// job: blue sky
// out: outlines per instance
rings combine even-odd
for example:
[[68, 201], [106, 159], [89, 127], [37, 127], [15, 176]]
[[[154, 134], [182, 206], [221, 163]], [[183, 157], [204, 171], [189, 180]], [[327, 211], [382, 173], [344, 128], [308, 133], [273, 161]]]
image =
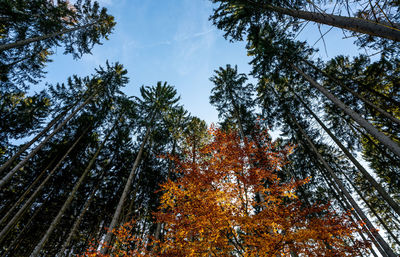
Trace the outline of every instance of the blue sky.
[[[251, 59], [247, 56], [244, 42], [231, 43], [223, 38], [223, 33], [213, 26], [208, 18], [212, 12], [213, 6], [209, 0], [100, 0], [100, 4], [108, 8], [110, 14], [115, 16], [117, 24], [114, 32], [104, 44], [94, 48], [91, 55], [85, 55], [81, 60], [73, 60], [71, 56], [62, 55], [62, 49], [58, 49], [53, 57], [54, 62], [48, 64], [46, 82], [54, 83], [66, 81], [67, 77], [73, 74], [84, 76], [91, 74], [98, 65], [104, 65], [106, 61], [122, 63], [127, 68], [131, 83], [123, 90], [127, 95], [140, 95], [138, 90], [141, 85], [155, 85], [157, 81], [166, 81], [170, 84], [175, 86], [181, 98], [181, 102], [189, 112], [205, 120], [209, 124], [218, 121], [216, 110], [209, 103], [209, 96], [213, 85], [208, 79], [213, 75], [213, 71], [227, 64], [238, 65], [239, 72], [247, 73], [251, 70], [248, 64]], [[352, 43], [342, 39], [343, 35], [341, 31], [333, 29], [326, 37], [328, 57], [323, 49], [320, 54], [323, 58], [333, 57], [338, 54], [355, 53], [357, 49]], [[312, 46], [321, 34], [314, 27], [310, 26], [302, 32], [299, 38], [308, 41]], [[322, 40], [315, 46], [323, 48]], [[329, 27], [322, 27], [322, 32], [326, 31]]]

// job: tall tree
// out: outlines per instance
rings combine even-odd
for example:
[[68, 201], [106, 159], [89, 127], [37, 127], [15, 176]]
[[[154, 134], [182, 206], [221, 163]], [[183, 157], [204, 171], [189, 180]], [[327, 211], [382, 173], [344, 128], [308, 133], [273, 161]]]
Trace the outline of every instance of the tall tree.
[[97, 2], [92, 2], [89, 0], [80, 0], [72, 5], [68, 1], [62, 0], [57, 2], [44, 0], [36, 0], [32, 1], [1, 1], [3, 21], [0, 23], [5, 27], [0, 40], [0, 65], [3, 77], [2, 80], [5, 86], [19, 85], [20, 81], [22, 86], [29, 86], [24, 81], [35, 82], [42, 77], [44, 65], [43, 64], [48, 61], [48, 55], [52, 53], [50, 49], [60, 45], [64, 45], [66, 54], [73, 54], [74, 58], [80, 58], [82, 54], [89, 53], [92, 48], [95, 44], [100, 44], [102, 38], [106, 38], [111, 32], [115, 24], [113, 17], [107, 13], [106, 8], [100, 8]]
[[245, 140], [245, 136], [250, 128], [246, 125], [246, 133], [243, 121], [244, 119], [241, 112], [242, 109], [250, 110], [253, 105], [252, 99], [251, 99], [253, 87], [251, 84], [244, 85], [247, 80], [247, 76], [243, 73], [239, 74], [236, 65], [233, 69], [229, 64], [224, 68], [220, 67], [219, 69], [214, 71], [215, 75], [209, 79], [215, 84], [211, 92], [210, 101], [211, 104], [216, 106], [219, 113], [220, 118], [227, 118], [231, 115], [235, 119], [240, 132], [241, 137]]
[[53, 220], [46, 232], [34, 249], [30, 256], [34, 257], [39, 256], [42, 249], [44, 245], [47, 241], [62, 217], [63, 217], [66, 210], [70, 205], [76, 194], [79, 188], [91, 170], [97, 158], [111, 134], [111, 133], [119, 121], [119, 116], [115, 121], [113, 126], [109, 130], [93, 155], [85, 169], [79, 179], [75, 184], [73, 188], [68, 197], [59, 211], [57, 215]]
[[[104, 246], [109, 246], [111, 243], [112, 231], [118, 224], [123, 206], [126, 200], [134, 179], [136, 176], [136, 172], [137, 168], [140, 163], [145, 146], [151, 135], [151, 132], [155, 123], [161, 119], [161, 120], [168, 110], [175, 106], [175, 104], [179, 101], [179, 97], [176, 97], [176, 90], [165, 82], [164, 83], [158, 82], [155, 87], [146, 87], [142, 86], [140, 90], [141, 92], [142, 99], [138, 99], [139, 107], [144, 115], [143, 119], [143, 123], [145, 126], [145, 134], [140, 145], [140, 148], [133, 165], [123, 191], [115, 211], [111, 222], [108, 228], [109, 230], [103, 242]], [[103, 254], [107, 252], [107, 247], [102, 247], [102, 252]]]
[[[252, 25], [257, 25], [278, 26], [287, 30], [291, 27], [293, 31], [301, 29], [297, 20], [301, 19], [348, 30], [354, 32], [362, 38], [357, 42], [362, 46], [369, 46], [373, 48], [382, 48], [389, 53], [399, 54], [393, 49], [398, 49], [400, 40], [399, 23], [400, 16], [397, 11], [398, 7], [395, 2], [387, 3], [388, 9], [392, 7], [394, 13], [390, 22], [379, 20], [371, 20], [364, 16], [355, 14], [351, 17], [336, 15], [322, 11], [325, 7], [317, 8], [315, 2], [324, 3], [326, 1], [294, 1], [290, 0], [280, 1], [250, 0], [210, 0], [219, 5], [214, 9], [214, 13], [210, 18], [216, 26], [226, 32], [225, 36], [231, 36], [236, 40], [241, 39], [245, 31]], [[309, 4], [315, 11], [303, 11]], [[348, 3], [348, 1], [336, 1], [335, 8], [340, 3]], [[347, 8], [342, 6], [337, 8], [339, 13]], [[359, 12], [364, 12], [367, 7]]]
[[[82, 103], [79, 105], [45, 138], [22, 160], [0, 180], [0, 188], [4, 186], [18, 170], [26, 164], [28, 160], [34, 156], [45, 144], [49, 140], [61, 129], [83, 108], [90, 102], [96, 99], [96, 97], [100, 99], [104, 97], [105, 98], [112, 96], [114, 93], [119, 92], [119, 88], [125, 85], [128, 81], [124, 74], [128, 73], [123, 68], [123, 66], [117, 63], [112, 67], [107, 61], [106, 69], [101, 67], [97, 70], [97, 74], [91, 78], [87, 77], [82, 79], [75, 77], [74, 79], [76, 84], [86, 88], [84, 89], [83, 94]], [[7, 163], [3, 166], [9, 166], [10, 162]], [[69, 83], [73, 83], [71, 79]], [[10, 158], [16, 158], [15, 156]]]

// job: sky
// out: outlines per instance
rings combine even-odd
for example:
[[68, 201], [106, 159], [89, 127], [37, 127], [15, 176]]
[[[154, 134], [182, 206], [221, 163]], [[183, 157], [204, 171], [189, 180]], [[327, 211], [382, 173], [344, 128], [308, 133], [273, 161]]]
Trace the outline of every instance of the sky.
[[[209, 0], [100, 0], [100, 5], [106, 7], [111, 15], [115, 17], [117, 24], [113, 33], [109, 36], [109, 40], [103, 40], [103, 45], [96, 45], [93, 49], [91, 55], [86, 55], [78, 60], [73, 60], [70, 55], [63, 55], [63, 48], [56, 49], [53, 58], [53, 62], [48, 64], [46, 78], [43, 82], [53, 83], [64, 82], [71, 75], [87, 76], [93, 73], [95, 68], [100, 65], [104, 66], [106, 61], [122, 63], [128, 71], [129, 83], [122, 91], [129, 96], [134, 95], [139, 96], [140, 85], [153, 86], [159, 81], [165, 81], [174, 86], [181, 97], [181, 104], [193, 115], [205, 120], [209, 124], [218, 122], [218, 114], [214, 107], [209, 104], [209, 97], [213, 84], [208, 80], [220, 66], [224, 67], [228, 64], [237, 65], [239, 73], [249, 73], [251, 68], [248, 64], [251, 58], [246, 55], [245, 42], [238, 42], [232, 43], [223, 38], [223, 32], [214, 27], [208, 17], [212, 14], [213, 6]], [[322, 49], [318, 55], [325, 59], [331, 58], [338, 54], [349, 54], [357, 52], [357, 48], [348, 40], [343, 40], [343, 33], [339, 30], [334, 29], [325, 36], [325, 46], [320, 39], [315, 46]], [[310, 25], [300, 34], [299, 39], [308, 41], [311, 46], [317, 41], [320, 35], [315, 26]], [[322, 34], [330, 28], [321, 26]]]

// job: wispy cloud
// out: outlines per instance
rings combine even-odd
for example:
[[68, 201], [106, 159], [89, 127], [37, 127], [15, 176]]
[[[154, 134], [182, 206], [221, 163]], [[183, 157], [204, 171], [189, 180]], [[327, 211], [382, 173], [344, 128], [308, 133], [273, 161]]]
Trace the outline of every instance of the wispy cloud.
[[143, 44], [134, 40], [129, 41], [125, 46], [127, 47], [139, 49], [151, 48], [166, 45], [173, 45], [174, 43], [178, 43], [190, 40], [197, 38], [203, 37], [209, 34], [214, 31], [216, 30], [214, 29], [210, 29], [208, 30], [196, 33], [184, 35], [176, 36], [173, 39], [169, 40], [165, 40], [148, 44]]
[[173, 41], [180, 42], [196, 38], [204, 36], [214, 31], [215, 29], [211, 28], [213, 29], [211, 29], [204, 31], [191, 34], [181, 35], [176, 35]]

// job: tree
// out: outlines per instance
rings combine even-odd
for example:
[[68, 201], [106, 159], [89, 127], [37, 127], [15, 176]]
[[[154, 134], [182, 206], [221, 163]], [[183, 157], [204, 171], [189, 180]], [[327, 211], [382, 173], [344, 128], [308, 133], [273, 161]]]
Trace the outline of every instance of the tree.
[[22, 92], [10, 92], [2, 91], [0, 98], [0, 156], [3, 158], [7, 158], [7, 153], [13, 148], [10, 143], [10, 139], [19, 139], [28, 135], [40, 128], [44, 118], [50, 113], [50, 97], [46, 91], [43, 91], [32, 96], [28, 96]]
[[228, 64], [225, 69], [221, 67], [213, 72], [217, 73], [209, 80], [214, 83], [215, 87], [211, 90], [210, 103], [215, 106], [219, 112], [219, 117], [227, 119], [229, 116], [233, 116], [239, 129], [241, 137], [245, 140], [245, 135], [248, 134], [249, 126], [246, 126], [246, 134], [243, 122], [244, 117], [241, 115], [243, 109], [250, 110], [254, 104], [251, 99], [253, 87], [251, 84], [243, 85], [247, 81], [247, 77], [244, 73], [238, 74], [237, 65], [233, 68]]
[[46, 232], [38, 243], [33, 251], [30, 256], [33, 257], [39, 256], [42, 249], [44, 245], [47, 241], [62, 217], [63, 217], [65, 212], [70, 205], [76, 194], [79, 188], [91, 170], [93, 165], [94, 165], [97, 158], [111, 134], [115, 127], [116, 127], [120, 117], [118, 117], [114, 122], [114, 124], [109, 130], [105, 136], [101, 143], [96, 150], [82, 174], [79, 179], [75, 184], [73, 188], [65, 202], [55, 218], [53, 220]]
[[[16, 172], [26, 164], [28, 160], [34, 156], [46, 143], [49, 140], [59, 131], [80, 111], [89, 103], [97, 98], [101, 100], [102, 99], [110, 100], [115, 93], [120, 93], [119, 88], [125, 85], [129, 81], [125, 75], [127, 72], [123, 67], [123, 66], [117, 63], [112, 66], [107, 62], [105, 69], [101, 67], [96, 70], [96, 74], [92, 78], [86, 77], [82, 79], [75, 76], [73, 83], [71, 78], [69, 81], [70, 87], [74, 82], [77, 87], [83, 88], [83, 92], [78, 92], [77, 96], [82, 95], [81, 103], [59, 124], [54, 128], [52, 132], [43, 139], [35, 148], [31, 150], [27, 156], [20, 161], [0, 180], [0, 188], [2, 188], [11, 178]], [[43, 135], [52, 126], [48, 126], [26, 145], [21, 149], [25, 150]], [[48, 124], [52, 125], [64, 116], [63, 115], [59, 115]], [[0, 169], [2, 170], [9, 166], [12, 162], [8, 160]], [[23, 151], [20, 151], [10, 158], [10, 160], [16, 159]], [[66, 112], [73, 107], [66, 105]]]
[[[236, 132], [225, 133], [218, 129], [211, 129], [213, 139], [197, 151], [197, 161], [193, 163], [190, 150], [185, 157], [177, 160], [177, 171], [181, 176], [175, 181], [168, 181], [161, 186], [164, 191], [161, 201], [160, 211], [155, 214], [159, 221], [165, 222], [165, 234], [158, 246], [149, 254], [149, 244], [154, 244], [145, 239], [141, 240], [132, 233], [135, 229], [132, 225], [121, 227], [116, 233], [119, 243], [113, 247], [122, 255], [156, 256], [272, 256], [293, 254], [311, 256], [352, 256], [368, 247], [368, 243], [355, 240], [355, 244], [350, 247], [346, 241], [355, 231], [356, 224], [351, 222], [346, 213], [337, 213], [324, 204], [315, 204], [308, 208], [303, 208], [293, 191], [308, 180], [293, 181], [286, 183], [281, 182], [277, 174], [286, 163], [287, 154], [291, 151], [290, 146], [280, 150], [274, 148], [265, 132], [256, 136], [258, 142], [250, 141], [245, 146]], [[261, 203], [254, 200], [254, 192], [262, 192], [265, 200]], [[100, 254], [92, 247], [86, 256], [109, 256]], [[259, 168], [250, 168], [250, 159], [260, 164]], [[262, 211], [257, 213], [253, 210], [258, 205], [263, 205]], [[268, 181], [268, 187], [264, 187], [264, 181]], [[319, 213], [323, 213], [321, 217], [315, 216]]]
[[[158, 121], [162, 120], [164, 115], [172, 108], [174, 107], [179, 100], [179, 97], [176, 97], [176, 90], [165, 82], [164, 83], [158, 82], [155, 87], [146, 87], [142, 86], [140, 90], [143, 99], [138, 99], [139, 107], [144, 115], [143, 119], [143, 123], [146, 129], [144, 137], [141, 142], [139, 151], [134, 162], [123, 191], [115, 211], [111, 222], [108, 228], [109, 230], [104, 241], [104, 245], [110, 245], [112, 235], [112, 231], [118, 224], [123, 206], [126, 200], [134, 179], [136, 176], [136, 172], [137, 168], [140, 163], [145, 146], [151, 135], [154, 124]], [[108, 249], [104, 247], [101, 253], [105, 254]]]
[[[348, 1], [336, 1], [336, 5], [338, 10], [339, 15], [328, 13], [323, 11], [324, 7], [319, 8], [314, 2], [327, 3], [324, 1], [294, 1], [290, 0], [280, 1], [248, 0], [210, 0], [214, 3], [219, 4], [210, 18], [218, 28], [225, 31], [225, 37], [230, 36], [235, 40], [241, 40], [247, 29], [253, 25], [259, 25], [276, 26], [289, 31], [295, 31], [300, 29], [299, 23], [299, 19], [310, 21], [352, 31], [356, 35], [360, 37], [357, 43], [361, 46], [368, 46], [384, 50], [388, 53], [396, 54], [400, 41], [398, 5], [394, 2], [390, 3], [386, 5], [387, 12], [382, 12], [383, 15], [395, 13], [393, 15], [389, 15], [392, 19], [388, 21], [376, 20], [371, 20], [362, 15], [354, 14], [355, 17], [346, 17], [341, 15], [342, 11], [351, 9], [347, 6], [340, 8], [343, 3], [349, 5]], [[360, 13], [365, 12], [369, 7], [367, 3], [366, 6], [361, 6]], [[314, 11], [304, 11], [309, 4]], [[372, 12], [376, 13], [373, 9]]]
[[3, 19], [0, 23], [6, 28], [1, 32], [0, 45], [0, 68], [2, 72], [2, 83], [6, 87], [8, 87], [20, 84], [26, 88], [28, 87], [26, 82], [37, 83], [39, 78], [43, 77], [44, 63], [48, 62], [48, 56], [52, 53], [51, 49], [64, 44], [65, 54], [72, 54], [75, 58], [79, 58], [84, 54], [89, 53], [95, 44], [100, 44], [102, 38], [107, 38], [115, 25], [114, 18], [108, 14], [106, 8], [100, 8], [97, 2], [91, 3], [91, 0], [79, 0], [73, 5], [64, 0], [55, 2], [46, 0], [34, 0], [32, 1], [3, 1], [0, 5], [3, 9], [1, 14]]

